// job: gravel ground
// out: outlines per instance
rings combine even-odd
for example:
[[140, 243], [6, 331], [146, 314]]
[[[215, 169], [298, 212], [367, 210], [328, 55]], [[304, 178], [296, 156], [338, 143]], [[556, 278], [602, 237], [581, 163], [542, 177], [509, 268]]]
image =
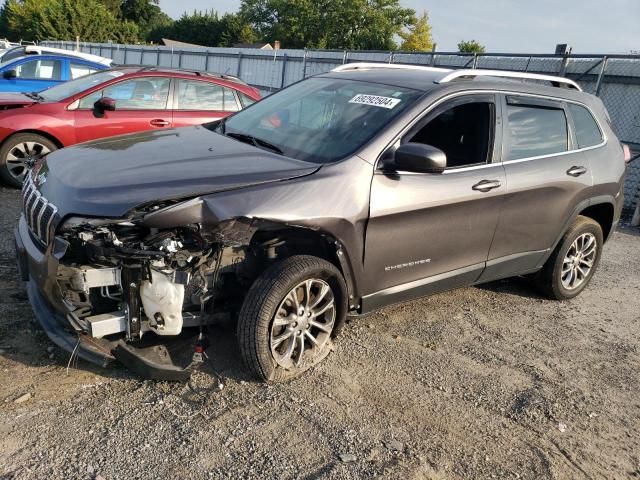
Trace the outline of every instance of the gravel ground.
[[222, 381], [220, 385], [210, 365], [194, 376], [192, 386], [141, 381], [122, 369], [104, 370], [82, 362], [67, 369], [69, 355], [53, 346], [36, 326], [21, 283], [17, 282], [11, 234], [19, 202], [17, 191], [0, 189], [0, 367], [0, 478], [16, 479], [279, 478], [525, 479], [640, 478], [640, 325], [640, 231], [622, 227], [606, 247], [602, 263], [590, 287], [579, 298], [562, 304], [539, 298], [525, 281], [516, 279], [451, 292], [389, 308], [349, 324], [329, 359], [302, 378], [285, 385], [267, 386], [254, 382], [244, 374], [231, 327], [214, 329], [209, 353]]

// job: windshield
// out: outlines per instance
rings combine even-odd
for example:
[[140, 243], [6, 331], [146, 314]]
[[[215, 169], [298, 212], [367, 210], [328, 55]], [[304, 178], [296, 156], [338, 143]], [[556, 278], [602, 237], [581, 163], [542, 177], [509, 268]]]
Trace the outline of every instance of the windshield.
[[5, 51], [0, 54], [0, 59], [3, 63], [0, 68], [4, 65], [3, 64], [11, 60], [21, 57], [25, 55], [25, 48], [21, 46], [15, 47]]
[[272, 95], [231, 117], [220, 125], [217, 131], [242, 141], [250, 140], [254, 145], [266, 147], [294, 158], [319, 163], [328, 163], [339, 160], [359, 149], [379, 131], [420, 96], [422, 92], [406, 88], [349, 80], [330, 78], [311, 78]]
[[39, 92], [40, 96], [46, 101], [59, 101], [68, 98], [107, 81], [124, 75], [123, 71], [115, 70], [102, 71], [75, 79]]

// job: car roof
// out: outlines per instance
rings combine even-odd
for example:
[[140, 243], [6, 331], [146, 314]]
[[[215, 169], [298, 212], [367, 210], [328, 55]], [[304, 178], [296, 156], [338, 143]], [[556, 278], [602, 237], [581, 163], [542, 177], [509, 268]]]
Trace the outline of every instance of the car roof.
[[112, 64], [113, 60], [109, 58], [83, 52], [74, 51], [49, 47], [45, 47], [37, 45], [24, 45], [24, 50], [28, 55], [43, 54], [55, 54], [63, 56], [81, 58], [96, 63], [102, 64], [109, 66]]
[[67, 58], [80, 59], [104, 65], [108, 67], [112, 64], [113, 60], [108, 58], [87, 53], [49, 47], [45, 47], [33, 45], [22, 45], [13, 47], [0, 52], [1, 57], [10, 56], [15, 57], [5, 61], [11, 60], [25, 56], [52, 55], [56, 55]]
[[45, 53], [40, 55], [33, 54], [25, 55], [19, 57], [13, 58], [2, 63], [7, 65], [16, 63], [16, 62], [25, 60], [44, 59], [71, 59], [75, 61], [80, 61], [84, 63], [89, 64], [100, 67], [103, 69], [107, 69], [110, 67], [102, 63], [96, 62], [79, 57], [63, 55]]
[[503, 91], [513, 91], [579, 101], [587, 101], [592, 95], [583, 92], [577, 83], [567, 78], [548, 75], [519, 72], [488, 70], [455, 70], [412, 65], [356, 63], [344, 65], [324, 74], [318, 75], [323, 77], [342, 78], [359, 81], [383, 84], [426, 92], [430, 92], [441, 89], [452, 90], [487, 89]]

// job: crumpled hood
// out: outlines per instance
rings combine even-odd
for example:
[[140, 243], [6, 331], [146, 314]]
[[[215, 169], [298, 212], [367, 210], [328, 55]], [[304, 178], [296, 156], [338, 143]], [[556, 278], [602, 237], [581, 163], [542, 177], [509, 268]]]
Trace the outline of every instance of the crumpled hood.
[[310, 174], [319, 169], [317, 165], [275, 154], [218, 134], [200, 126], [158, 131], [151, 131], [90, 142], [63, 149], [49, 155], [38, 173], [41, 194], [57, 207], [60, 216], [77, 215], [119, 217], [138, 205], [169, 199], [194, 197], [202, 194], [285, 180]]

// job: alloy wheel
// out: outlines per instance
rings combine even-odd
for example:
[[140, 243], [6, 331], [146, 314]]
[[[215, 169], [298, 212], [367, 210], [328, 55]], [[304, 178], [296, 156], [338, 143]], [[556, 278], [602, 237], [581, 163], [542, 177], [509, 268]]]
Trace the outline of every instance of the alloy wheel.
[[31, 141], [21, 142], [12, 147], [7, 154], [6, 163], [7, 170], [11, 176], [21, 183], [30, 167], [31, 168], [35, 162], [50, 152], [48, 147], [38, 142]]
[[300, 367], [305, 357], [310, 355], [312, 358], [320, 354], [327, 348], [336, 317], [336, 303], [331, 287], [322, 279], [308, 279], [295, 286], [284, 298], [280, 304], [273, 319], [270, 334], [270, 347], [272, 355], [277, 364], [287, 369]]
[[595, 236], [591, 233], [584, 233], [576, 238], [571, 245], [566, 254], [562, 264], [561, 281], [564, 288], [568, 290], [573, 290], [579, 287], [585, 282], [595, 263], [597, 252], [597, 241]]

